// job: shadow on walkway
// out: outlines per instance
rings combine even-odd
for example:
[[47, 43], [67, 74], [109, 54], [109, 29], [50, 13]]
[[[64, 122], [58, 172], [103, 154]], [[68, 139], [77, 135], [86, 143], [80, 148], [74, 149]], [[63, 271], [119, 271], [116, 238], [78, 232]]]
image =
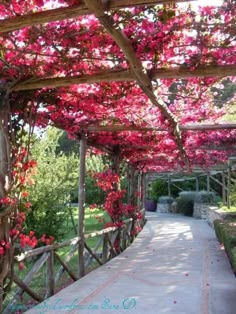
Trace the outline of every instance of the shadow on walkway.
[[54, 296], [27, 312], [28, 314], [45, 313], [96, 313], [100, 314], [109, 313], [134, 313], [159, 314], [163, 313], [184, 314], [236, 314], [236, 281], [224, 251], [222, 251], [216, 239], [214, 232], [205, 221], [173, 214], [167, 214], [147, 213], [148, 222], [133, 244], [119, 256], [58, 293]]

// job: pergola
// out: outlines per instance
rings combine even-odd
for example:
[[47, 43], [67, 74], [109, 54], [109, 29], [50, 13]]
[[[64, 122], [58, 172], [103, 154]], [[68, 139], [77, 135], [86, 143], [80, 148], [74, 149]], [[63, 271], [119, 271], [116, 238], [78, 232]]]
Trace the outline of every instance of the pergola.
[[[235, 5], [229, 1], [220, 7], [203, 9], [198, 14], [190, 8], [179, 8], [177, 4], [192, 1], [142, 0], [123, 0], [117, 1], [85, 0], [83, 1], [60, 1], [54, 5], [51, 1], [27, 1], [21, 6], [19, 1], [4, 1], [0, 6], [0, 53], [1, 84], [0, 133], [0, 198], [4, 198], [10, 192], [11, 167], [14, 156], [12, 150], [16, 145], [14, 132], [18, 131], [26, 123], [42, 126], [50, 124], [65, 130], [72, 136], [80, 141], [80, 217], [79, 236], [83, 238], [84, 184], [86, 145], [97, 148], [111, 155], [113, 162], [113, 170], [119, 172], [119, 164], [123, 159], [133, 171], [137, 171], [143, 179], [145, 173], [189, 173], [197, 169], [204, 171], [219, 166], [224, 170], [228, 160], [235, 152], [236, 123], [220, 119], [225, 113], [225, 107], [230, 108], [235, 100], [234, 94], [217, 104], [217, 97], [224, 88], [226, 77], [233, 85], [236, 72], [235, 55]], [[9, 237], [9, 212], [12, 210], [7, 207], [0, 212], [3, 226], [0, 236], [0, 240]], [[11, 261], [10, 255], [7, 268], [0, 273], [0, 282], [2, 287]], [[83, 242], [79, 253], [83, 254]], [[83, 265], [79, 266], [83, 274]]]

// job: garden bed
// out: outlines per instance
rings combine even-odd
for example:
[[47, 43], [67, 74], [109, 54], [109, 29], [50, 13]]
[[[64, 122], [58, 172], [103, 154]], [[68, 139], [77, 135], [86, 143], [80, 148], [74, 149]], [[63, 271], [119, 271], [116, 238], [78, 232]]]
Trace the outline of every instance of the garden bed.
[[209, 205], [208, 204], [207, 209], [206, 218], [209, 225], [212, 227], [214, 226], [214, 221], [217, 220], [234, 219], [236, 219], [236, 212], [234, 211], [226, 211], [222, 209], [215, 206]]
[[236, 217], [235, 219], [217, 220], [214, 221], [214, 226], [216, 234], [218, 240], [224, 247], [227, 254], [233, 271], [236, 276]]

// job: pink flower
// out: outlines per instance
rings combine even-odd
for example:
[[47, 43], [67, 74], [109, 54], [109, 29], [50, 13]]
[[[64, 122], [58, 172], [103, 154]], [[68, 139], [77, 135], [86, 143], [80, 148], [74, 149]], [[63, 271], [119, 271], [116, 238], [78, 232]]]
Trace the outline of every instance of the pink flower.
[[24, 263], [22, 262], [20, 262], [18, 266], [19, 270], [23, 270], [24, 268]]
[[28, 197], [29, 196], [29, 192], [27, 191], [23, 191], [22, 193], [22, 197]]

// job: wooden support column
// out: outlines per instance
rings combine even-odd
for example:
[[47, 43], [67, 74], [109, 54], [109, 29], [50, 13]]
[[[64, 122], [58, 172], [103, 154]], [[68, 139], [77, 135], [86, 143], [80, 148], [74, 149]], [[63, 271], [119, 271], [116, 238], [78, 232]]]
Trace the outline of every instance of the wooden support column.
[[46, 298], [50, 297], [50, 296], [54, 295], [55, 291], [55, 284], [54, 267], [54, 252], [55, 251], [51, 250], [48, 256], [47, 263], [47, 287]]
[[141, 210], [143, 209], [145, 204], [144, 203], [144, 192], [145, 186], [144, 179], [145, 177], [143, 172], [141, 172], [141, 192], [140, 190], [141, 194]]
[[171, 181], [169, 177], [168, 178], [168, 196], [171, 197]]
[[[9, 135], [10, 117], [10, 113], [7, 106], [2, 97], [2, 102], [0, 98], [0, 199], [6, 197], [10, 191], [11, 185], [11, 179], [10, 175], [11, 171], [11, 152], [10, 154], [11, 146]], [[7, 276], [11, 271], [11, 267], [13, 260], [13, 248], [12, 248], [5, 251], [5, 254], [0, 256], [0, 314], [3, 310], [2, 305], [6, 284]], [[11, 227], [11, 223], [10, 216], [12, 210], [11, 206], [7, 205], [0, 204], [0, 241], [10, 242], [11, 244], [11, 239], [9, 233]]]
[[[113, 150], [111, 157], [112, 161], [112, 167], [111, 165], [112, 171], [112, 173], [115, 174], [120, 177], [120, 147], [121, 146], [118, 145], [114, 146], [112, 150]], [[120, 205], [121, 201], [120, 199], [115, 199], [112, 204], [114, 211], [115, 212], [119, 212]], [[120, 190], [120, 183], [114, 183], [113, 186], [113, 190], [116, 192]], [[119, 215], [116, 215], [116, 217], [113, 217], [113, 222], [115, 222], [120, 219]]]
[[141, 204], [141, 185], [142, 187], [141, 182], [141, 174], [139, 171], [138, 176], [138, 186], [137, 190], [138, 194], [137, 199], [137, 205], [139, 210], [140, 210], [142, 209]]
[[86, 148], [86, 140], [85, 133], [83, 132], [81, 133], [80, 146], [80, 164], [79, 185], [79, 209], [78, 230], [78, 235], [80, 238], [78, 250], [79, 258], [79, 276], [80, 278], [84, 276], [85, 274], [84, 250], [84, 222], [85, 200], [85, 172]]
[[[119, 177], [120, 175], [120, 148], [118, 144], [117, 146], [113, 147], [113, 153], [111, 157], [112, 157], [112, 172], [118, 175]], [[117, 185], [116, 189], [120, 189], [120, 187], [121, 186]]]
[[129, 189], [128, 202], [133, 205], [135, 204], [135, 171], [134, 167], [130, 166], [129, 169]]
[[210, 176], [208, 172], [207, 175], [207, 192], [210, 192]]
[[145, 173], [143, 176], [143, 207], [145, 210], [145, 206], [147, 195], [147, 176]]
[[231, 206], [230, 194], [231, 186], [231, 167], [230, 162], [229, 162], [227, 174], [227, 207], [230, 208]]
[[226, 205], [227, 201], [226, 203], [226, 185], [225, 174], [226, 173], [222, 172], [222, 197], [223, 205]]
[[129, 204], [130, 200], [130, 182], [131, 184], [130, 179], [131, 181], [130, 174], [130, 168], [128, 165], [127, 170], [127, 201]]

